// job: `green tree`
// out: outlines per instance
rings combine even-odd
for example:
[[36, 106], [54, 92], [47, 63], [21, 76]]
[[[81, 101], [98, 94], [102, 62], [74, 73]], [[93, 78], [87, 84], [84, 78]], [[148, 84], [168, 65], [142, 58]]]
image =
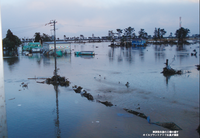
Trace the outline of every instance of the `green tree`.
[[182, 44], [184, 37], [185, 39], [190, 32], [190, 30], [186, 28], [181, 27], [180, 29], [176, 30], [175, 35], [177, 39], [178, 37], [178, 42], [181, 42]]
[[166, 33], [167, 32], [163, 29], [160, 29], [160, 35], [162, 39], [163, 37]]
[[140, 38], [147, 39], [148, 38], [148, 34], [143, 30], [145, 29], [142, 29], [138, 32], [139, 34], [138, 38], [139, 37]]
[[159, 39], [161, 43], [161, 38], [163, 38], [163, 37], [166, 33], [167, 32], [163, 29], [157, 28], [159, 29], [155, 28], [154, 33], [153, 39], [157, 42], [158, 38]]
[[130, 39], [135, 38], [135, 32], [134, 34], [135, 29], [131, 27], [127, 27], [129, 28], [125, 28], [124, 31], [124, 36], [130, 40]]
[[[41, 37], [42, 41], [52, 41], [51, 36], [48, 35], [44, 33], [43, 34]], [[40, 39], [39, 36], [38, 38]]]
[[122, 29], [116, 29], [117, 33], [118, 31], [118, 36], [122, 36], [121, 35], [123, 31]]
[[10, 29], [8, 29], [6, 36], [7, 37], [3, 39], [3, 46], [5, 50], [12, 51], [17, 51], [17, 47], [22, 43], [20, 39], [15, 35], [14, 36]]
[[33, 42], [40, 42], [40, 40], [42, 44], [42, 39], [40, 33], [41, 32], [36, 32], [34, 36], [35, 37], [35, 41]]
[[155, 28], [153, 38], [157, 43], [158, 37], [159, 39], [158, 34], [158, 30], [159, 29]]

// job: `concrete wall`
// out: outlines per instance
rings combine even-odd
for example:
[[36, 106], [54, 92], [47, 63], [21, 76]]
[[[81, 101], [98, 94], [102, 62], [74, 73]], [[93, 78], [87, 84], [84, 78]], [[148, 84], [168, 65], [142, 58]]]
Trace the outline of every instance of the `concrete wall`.
[[[7, 127], [6, 112], [5, 99], [4, 84], [4, 77], [3, 62], [3, 58], [2, 43], [0, 43], [0, 138], [7, 138]], [[1, 12], [0, 14], [0, 42], [2, 42], [2, 32], [1, 17]]]

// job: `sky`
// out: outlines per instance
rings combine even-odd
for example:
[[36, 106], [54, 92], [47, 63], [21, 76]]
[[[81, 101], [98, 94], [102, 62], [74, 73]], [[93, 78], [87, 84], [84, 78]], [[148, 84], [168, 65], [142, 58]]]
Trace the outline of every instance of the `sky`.
[[0, 0], [1, 11], [2, 29], [3, 38], [5, 37], [8, 29], [10, 29], [14, 34], [20, 38], [33, 38], [36, 32], [44, 33], [49, 35], [53, 35], [53, 27], [49, 25], [44, 26], [52, 20], [56, 20], [56, 37], [62, 39], [65, 34], [67, 37], [71, 37], [83, 35], [86, 37], [91, 37], [93, 33], [96, 37], [107, 36], [109, 29], [116, 33], [116, 29], [124, 29], [129, 27], [129, 26], [135, 29], [135, 33], [137, 36], [140, 29], [144, 29], [149, 35], [153, 35], [155, 28], [164, 28], [167, 33], [165, 36], [169, 36], [170, 32], [174, 34], [177, 29], [179, 29], [179, 19], [181, 16], [181, 26], [190, 29], [190, 35], [195, 34], [199, 34], [199, 0]]

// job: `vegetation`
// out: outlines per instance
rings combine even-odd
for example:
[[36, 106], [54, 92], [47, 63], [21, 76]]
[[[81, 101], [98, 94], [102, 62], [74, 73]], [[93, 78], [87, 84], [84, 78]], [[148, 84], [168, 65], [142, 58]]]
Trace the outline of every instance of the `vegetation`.
[[20, 39], [15, 35], [14, 36], [10, 29], [8, 29], [6, 36], [7, 37], [3, 39], [3, 47], [4, 51], [6, 51], [9, 55], [13, 55], [17, 54], [17, 47], [22, 43]]
[[131, 27], [127, 27], [129, 28], [125, 28], [124, 31], [124, 35], [126, 39], [127, 40], [131, 40], [131, 39], [136, 37], [135, 32], [134, 34], [135, 29]]
[[36, 32], [34, 36], [35, 37], [35, 41], [33, 42], [41, 42], [42, 44], [42, 39], [40, 33], [41, 32]]
[[177, 39], [178, 37], [178, 43], [182, 43], [185, 41], [183, 39], [187, 37], [187, 36], [190, 32], [190, 30], [186, 28], [181, 27], [180, 29], [176, 30], [175, 35]]
[[52, 41], [51, 37], [48, 35], [44, 33], [43, 34], [41, 37], [40, 32], [36, 32], [34, 36], [35, 37], [35, 41], [33, 42], [39, 42], [43, 43], [43, 41]]
[[148, 34], [143, 30], [145, 29], [141, 29], [138, 33], [139, 33], [139, 36], [138, 37], [143, 39], [147, 39], [148, 38]]
[[159, 29], [155, 28], [154, 33], [153, 39], [157, 42], [158, 38], [159, 39], [161, 43], [161, 38], [163, 38], [163, 37], [166, 33], [167, 32], [163, 29], [157, 28]]

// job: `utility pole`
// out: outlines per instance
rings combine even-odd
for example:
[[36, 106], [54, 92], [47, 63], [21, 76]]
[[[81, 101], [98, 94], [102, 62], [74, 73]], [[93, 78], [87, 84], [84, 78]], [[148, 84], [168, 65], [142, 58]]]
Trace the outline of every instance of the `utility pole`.
[[[57, 76], [57, 65], [56, 56], [57, 58], [56, 51], [56, 33], [55, 24], [58, 22], [55, 20], [51, 20], [49, 23], [45, 24], [45, 26], [51, 24], [49, 25], [53, 26], [54, 34], [54, 53], [55, 63], [55, 67], [54, 76]], [[56, 82], [57, 84], [57, 81]]]

